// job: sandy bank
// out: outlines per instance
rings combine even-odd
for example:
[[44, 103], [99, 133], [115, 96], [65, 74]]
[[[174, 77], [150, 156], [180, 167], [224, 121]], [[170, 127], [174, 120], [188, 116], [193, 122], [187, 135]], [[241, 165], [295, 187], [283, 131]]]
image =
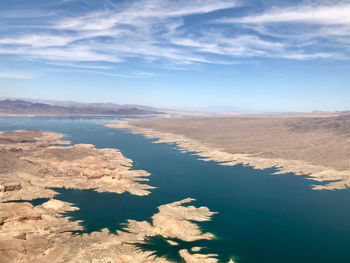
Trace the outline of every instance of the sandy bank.
[[292, 172], [296, 174], [307, 174], [315, 180], [321, 182], [331, 181], [324, 186], [315, 185], [313, 189], [343, 189], [350, 186], [350, 132], [347, 127], [348, 123], [348, 116], [345, 120], [329, 119], [339, 117], [321, 117], [325, 121], [308, 117], [308, 122], [304, 118], [284, 117], [279, 116], [266, 118], [241, 118], [237, 117], [223, 118], [178, 118], [156, 119], [131, 119], [106, 123], [107, 127], [128, 129], [133, 133], [142, 134], [149, 138], [156, 138], [158, 143], [176, 143], [181, 150], [188, 152], [195, 152], [206, 161], [214, 161], [219, 162], [223, 165], [235, 165], [240, 163], [260, 169], [272, 167], [278, 167], [277, 174]]

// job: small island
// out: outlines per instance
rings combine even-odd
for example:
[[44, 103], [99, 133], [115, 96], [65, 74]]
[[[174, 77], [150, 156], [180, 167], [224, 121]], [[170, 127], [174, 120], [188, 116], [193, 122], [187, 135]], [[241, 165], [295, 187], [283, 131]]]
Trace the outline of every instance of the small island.
[[[36, 130], [18, 130], [9, 132], [0, 132], [0, 239], [0, 254], [1, 262], [133, 262], [171, 262], [165, 258], [153, 256], [152, 251], [143, 251], [137, 247], [150, 237], [160, 236], [164, 238], [176, 238], [180, 240], [189, 241], [215, 238], [211, 233], [202, 233], [195, 221], [208, 221], [214, 213], [205, 207], [181, 206], [194, 200], [189, 198], [173, 203], [162, 205], [158, 208], [159, 212], [152, 216], [152, 222], [129, 220], [124, 230], [111, 233], [106, 229], [88, 234], [75, 235], [71, 232], [82, 230], [82, 226], [76, 221], [72, 221], [61, 214], [65, 212], [80, 209], [71, 204], [55, 199], [56, 192], [50, 188], [54, 187], [84, 189], [95, 189], [95, 191], [120, 193], [127, 192], [136, 195], [148, 195], [153, 187], [146, 184], [148, 173], [142, 170], [132, 170], [132, 161], [126, 158], [117, 149], [97, 149], [92, 145], [84, 144], [70, 145], [70, 141], [62, 140], [63, 134]], [[214, 254], [207, 255], [190, 252], [185, 249], [180, 251], [180, 255], [189, 262], [218, 262]], [[30, 202], [39, 199], [44, 199], [43, 203], [34, 205]]]

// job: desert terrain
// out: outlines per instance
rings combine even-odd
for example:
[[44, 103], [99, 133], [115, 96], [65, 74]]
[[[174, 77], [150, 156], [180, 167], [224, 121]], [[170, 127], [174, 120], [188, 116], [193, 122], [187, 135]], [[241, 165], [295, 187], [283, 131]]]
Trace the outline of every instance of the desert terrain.
[[206, 160], [212, 160], [220, 162], [224, 165], [233, 165], [239, 163], [248, 164], [261, 169], [271, 167], [278, 167], [278, 173], [292, 172], [298, 174], [308, 174], [316, 180], [322, 182], [331, 181], [326, 184], [315, 186], [315, 189], [328, 189], [345, 188], [350, 186], [350, 114], [344, 114], [294, 114], [290, 115], [283, 114], [279, 115], [252, 115], [217, 117], [184, 117], [128, 120], [108, 123], [110, 127], [126, 128], [135, 133], [143, 134], [151, 138], [159, 138], [158, 142], [177, 143], [180, 149], [187, 151], [195, 151]]
[[[97, 149], [92, 145], [83, 144], [69, 145], [68, 141], [62, 140], [63, 134], [33, 130], [19, 130], [10, 132], [0, 132], [0, 262], [127, 262], [170, 262], [165, 258], [153, 256], [152, 251], [143, 251], [138, 246], [150, 237], [160, 236], [166, 239], [170, 245], [177, 245], [171, 238], [187, 241], [215, 238], [211, 233], [202, 233], [195, 221], [208, 221], [214, 213], [205, 207], [195, 207], [187, 204], [194, 200], [190, 198], [157, 207], [159, 212], [153, 215], [150, 222], [129, 220], [123, 230], [111, 233], [106, 229], [88, 234], [76, 235], [71, 231], [84, 230], [78, 221], [71, 221], [62, 213], [79, 209], [71, 204], [55, 199], [55, 193], [50, 187], [57, 187], [87, 189], [93, 189], [100, 192], [122, 193], [126, 191], [136, 195], [147, 195], [153, 187], [146, 184], [148, 173], [142, 170], [131, 170], [132, 160], [125, 158], [117, 149]], [[183, 249], [178, 253], [188, 262], [218, 262], [214, 254], [206, 255], [199, 252], [201, 248], [196, 247], [190, 251]], [[30, 201], [39, 198], [48, 198], [44, 203], [34, 206]]]

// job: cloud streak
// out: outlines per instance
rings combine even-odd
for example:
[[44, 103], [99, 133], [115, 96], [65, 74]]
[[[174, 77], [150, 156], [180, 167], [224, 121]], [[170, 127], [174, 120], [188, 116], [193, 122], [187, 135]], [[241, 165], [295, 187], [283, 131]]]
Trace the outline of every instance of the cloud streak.
[[107, 76], [112, 77], [122, 78], [133, 79], [143, 79], [152, 78], [156, 76], [156, 74], [155, 73], [147, 72], [133, 72], [129, 74], [116, 73], [112, 71], [106, 72], [108, 71], [103, 71], [91, 70], [88, 68], [86, 69], [60, 69], [50, 70], [48, 71], [63, 72], [70, 73], [75, 72], [91, 74]]
[[271, 10], [263, 14], [257, 15], [248, 16], [239, 18], [231, 18], [219, 19], [218, 22], [227, 23], [285, 23], [289, 22], [296, 23], [307, 23], [329, 25], [350, 25], [350, 4], [339, 4], [341, 5], [314, 6], [310, 5], [306, 5], [290, 8], [282, 8]]
[[7, 18], [11, 19], [18, 18], [38, 18], [51, 16], [56, 14], [56, 13], [52, 11], [42, 10], [31, 10], [25, 9], [27, 10], [20, 10], [2, 11], [0, 13], [0, 17], [3, 18]]
[[[349, 58], [350, 44], [350, 1], [334, 1], [321, 5], [316, 2], [312, 4], [305, 4], [294, 7], [275, 8], [268, 10], [261, 14], [257, 14], [240, 17], [229, 17], [217, 19], [216, 22], [237, 27], [242, 27], [254, 31], [259, 35], [263, 37], [273, 38], [284, 43], [285, 49], [292, 53], [286, 54], [281, 53], [281, 58], [300, 59], [330, 58], [337, 59], [345, 59]], [[305, 54], [301, 54], [296, 49], [293, 53], [293, 47], [304, 49]], [[316, 50], [323, 49], [322, 52], [310, 53], [311, 49]]]
[[0, 38], [0, 44], [17, 45], [23, 45], [35, 47], [41, 47], [60, 46], [64, 46], [72, 42], [73, 41], [77, 39], [72, 36], [66, 36], [37, 34], [34, 34], [30, 35], [25, 35], [17, 37], [11, 38], [12, 37], [6, 38]]
[[34, 76], [26, 72], [12, 71], [0, 71], [0, 78], [15, 79], [30, 79]]
[[[101, 9], [64, 15], [62, 10], [51, 11], [50, 16], [38, 23], [37, 18], [43, 15], [45, 10], [31, 11], [22, 18], [35, 18], [32, 24], [20, 26], [16, 25], [16, 29], [3, 32], [0, 38], [0, 55], [11, 56], [15, 59], [22, 58], [63, 67], [92, 69], [91, 73], [119, 77], [152, 77], [153, 73], [133, 74], [117, 74], [108, 72], [110, 67], [103, 63], [127, 63], [133, 60], [142, 61], [138, 63], [160, 66], [172, 64], [174, 68], [198, 64], [234, 64], [244, 60], [273, 58], [299, 60], [322, 59], [338, 59], [348, 57], [350, 48], [349, 34], [350, 20], [350, 5], [348, 1], [340, 1], [327, 5], [305, 4], [295, 7], [266, 9], [263, 13], [253, 13], [243, 16], [232, 15], [230, 11], [241, 6], [241, 2], [227, 0], [221, 1], [207, 0], [181, 1], [163, 0], [143, 0], [139, 1], [129, 1], [125, 4], [114, 4], [109, 2]], [[19, 12], [8, 12], [7, 17], [18, 18]], [[194, 22], [187, 21], [194, 16], [202, 17]], [[225, 18], [220, 14], [225, 9]], [[88, 65], [92, 61], [96, 65]], [[64, 6], [71, 4], [67, 2]]]

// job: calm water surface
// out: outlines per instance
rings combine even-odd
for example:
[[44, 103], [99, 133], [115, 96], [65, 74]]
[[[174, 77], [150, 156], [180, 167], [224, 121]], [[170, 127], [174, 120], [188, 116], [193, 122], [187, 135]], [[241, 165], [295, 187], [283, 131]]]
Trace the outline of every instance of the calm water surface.
[[217, 239], [208, 241], [184, 242], [178, 240], [179, 246], [171, 246], [161, 237], [152, 238], [139, 248], [154, 250], [156, 255], [165, 256], [179, 262], [178, 249], [200, 246], [206, 247], [204, 253], [218, 253], [220, 261], [225, 262], [230, 258], [234, 258], [236, 262], [266, 262], [270, 263], [321, 262], [350, 262], [350, 189], [330, 191], [326, 190], [318, 191], [312, 190], [312, 185], [319, 184], [306, 176], [296, 176], [292, 174], [272, 175], [273, 169], [258, 170], [240, 165], [231, 167], [218, 165], [214, 162], [205, 162], [190, 153], [181, 153], [172, 145], [152, 143], [153, 139], [147, 139], [141, 135], [134, 135], [122, 130], [112, 129], [95, 123], [111, 119], [77, 118], [43, 118], [1, 117], [0, 122], [0, 130], [27, 129], [32, 128], [61, 132], [73, 143], [92, 143], [98, 148], [118, 148], [126, 156], [134, 161], [133, 168], [146, 170], [151, 173], [149, 184], [156, 187], [149, 196], [141, 197], [128, 194], [100, 193], [89, 190], [55, 189], [58, 193], [57, 199], [74, 203], [80, 210], [66, 213], [74, 220], [81, 220], [86, 232], [97, 231], [104, 228], [114, 231], [123, 227], [127, 219], [150, 221], [150, 217], [157, 212], [157, 206], [190, 197], [197, 199], [192, 205], [208, 207], [212, 211], [220, 212], [209, 221], [198, 224], [203, 230], [214, 233]]

